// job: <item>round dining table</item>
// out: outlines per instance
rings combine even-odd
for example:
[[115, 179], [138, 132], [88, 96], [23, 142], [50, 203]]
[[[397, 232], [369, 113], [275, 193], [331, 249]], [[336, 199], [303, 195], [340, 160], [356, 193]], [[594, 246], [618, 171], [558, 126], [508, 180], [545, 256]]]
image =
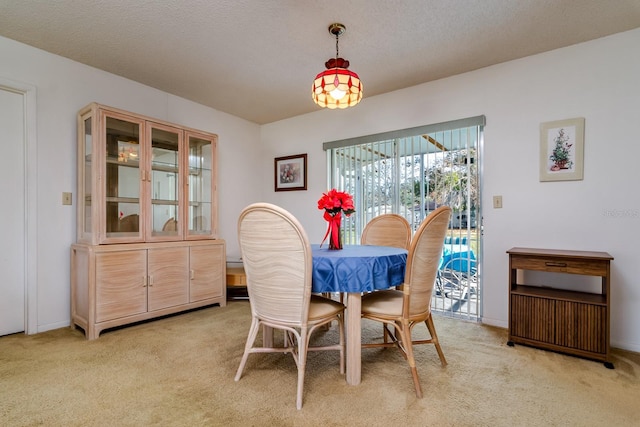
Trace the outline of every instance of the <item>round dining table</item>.
[[408, 250], [393, 247], [364, 245], [344, 245], [342, 250], [331, 250], [326, 246], [322, 247], [316, 244], [312, 244], [313, 271], [312, 276], [312, 292], [317, 293], [347, 293], [346, 314], [346, 382], [351, 385], [358, 385], [361, 380], [361, 297], [362, 293], [386, 289], [403, 284]]

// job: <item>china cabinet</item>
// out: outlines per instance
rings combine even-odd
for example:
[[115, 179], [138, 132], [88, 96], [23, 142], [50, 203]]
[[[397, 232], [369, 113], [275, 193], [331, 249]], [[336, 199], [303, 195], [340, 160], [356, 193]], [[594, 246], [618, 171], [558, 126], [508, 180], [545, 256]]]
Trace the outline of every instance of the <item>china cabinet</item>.
[[226, 285], [225, 242], [217, 238], [217, 196], [216, 191], [217, 135], [93, 103], [78, 112], [77, 243], [72, 246], [72, 327], [81, 326], [89, 339], [94, 339], [104, 329], [206, 305], [226, 303]]
[[216, 171], [217, 136], [97, 104], [92, 104], [80, 111], [78, 118], [78, 214], [77, 229], [78, 243], [99, 244], [168, 241], [217, 238]]

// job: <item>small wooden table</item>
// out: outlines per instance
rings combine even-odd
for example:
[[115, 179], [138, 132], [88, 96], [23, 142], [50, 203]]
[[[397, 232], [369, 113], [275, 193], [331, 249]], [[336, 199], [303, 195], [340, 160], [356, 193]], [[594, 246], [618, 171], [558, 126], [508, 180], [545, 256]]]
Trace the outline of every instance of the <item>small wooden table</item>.
[[[509, 346], [519, 343], [602, 361], [607, 368], [613, 369], [610, 357], [610, 268], [611, 255], [605, 252], [519, 248], [508, 249], [510, 278], [509, 289]], [[593, 293], [560, 289], [550, 286], [518, 283], [517, 270], [528, 270], [588, 276], [598, 276], [602, 278], [601, 293]]]
[[227, 266], [226, 273], [227, 298], [230, 300], [237, 299], [246, 299], [248, 298], [246, 286], [247, 286], [246, 275], [243, 266], [234, 266], [233, 267]]
[[226, 274], [226, 282], [227, 286], [247, 286], [245, 272], [243, 267], [227, 267]]

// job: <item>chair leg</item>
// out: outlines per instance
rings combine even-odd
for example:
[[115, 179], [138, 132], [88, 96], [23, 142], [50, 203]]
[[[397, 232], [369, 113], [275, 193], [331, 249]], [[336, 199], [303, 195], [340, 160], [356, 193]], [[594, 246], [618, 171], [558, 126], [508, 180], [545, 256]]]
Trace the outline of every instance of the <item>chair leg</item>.
[[437, 351], [442, 365], [444, 366], [448, 364], [447, 363], [439, 342], [436, 331], [432, 316], [430, 314], [429, 317], [425, 322]]
[[[296, 339], [294, 335], [290, 332], [285, 330], [284, 333], [284, 338], [283, 347], [286, 348], [291, 348], [292, 352], [296, 351], [295, 350]], [[287, 353], [286, 350], [285, 353]]]
[[339, 335], [339, 340], [340, 348], [339, 352], [340, 356], [340, 374], [345, 374], [345, 339], [344, 318], [344, 314], [342, 314], [338, 317]]
[[[395, 323], [392, 330], [387, 323], [382, 323], [383, 329], [383, 336], [384, 344], [396, 344], [396, 346], [400, 346], [402, 341], [401, 335], [399, 338], [397, 332], [399, 327], [402, 327], [402, 325], [398, 326], [397, 327]], [[403, 351], [402, 353], [406, 360], [406, 355]]]
[[400, 328], [399, 333], [403, 342], [406, 353], [406, 357], [411, 371], [415, 389], [417, 398], [421, 398], [423, 397], [420, 383], [417, 371], [413, 349], [413, 346], [411, 336], [411, 331], [407, 324], [403, 324], [401, 330]]
[[245, 347], [244, 353], [243, 355], [238, 369], [234, 380], [239, 381], [241, 377], [246, 363], [256, 338], [259, 328], [259, 321], [253, 317]]
[[310, 336], [307, 329], [302, 329], [300, 338], [298, 341], [298, 376], [297, 389], [296, 406], [299, 411], [302, 408], [304, 380], [306, 366], [306, 362]]

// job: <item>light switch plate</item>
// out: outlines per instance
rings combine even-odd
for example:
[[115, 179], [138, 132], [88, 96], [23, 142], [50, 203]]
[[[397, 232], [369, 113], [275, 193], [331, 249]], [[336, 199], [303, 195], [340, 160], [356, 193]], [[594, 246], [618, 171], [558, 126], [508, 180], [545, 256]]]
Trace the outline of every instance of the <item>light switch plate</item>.
[[72, 205], [72, 193], [70, 192], [63, 192], [62, 195], [62, 204], [65, 205]]
[[497, 208], [502, 208], [502, 196], [493, 196], [493, 208], [499, 209]]

